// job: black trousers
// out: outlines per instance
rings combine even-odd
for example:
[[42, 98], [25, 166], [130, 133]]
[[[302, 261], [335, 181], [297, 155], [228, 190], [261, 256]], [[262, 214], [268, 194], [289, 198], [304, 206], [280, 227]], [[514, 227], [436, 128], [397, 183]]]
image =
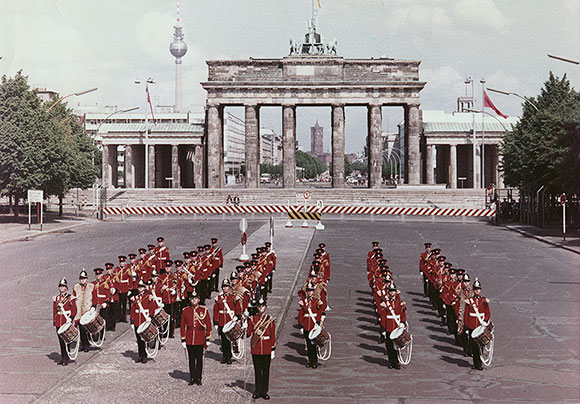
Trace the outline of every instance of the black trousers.
[[61, 358], [62, 361], [68, 361], [69, 359], [68, 352], [67, 354], [66, 348], [66, 344], [64, 340], [58, 335], [58, 331], [59, 327], [54, 327], [56, 328], [57, 336], [58, 339], [60, 344]]
[[461, 346], [462, 346], [464, 353], [465, 356], [470, 356], [472, 355], [470, 342], [470, 338], [469, 334], [472, 331], [466, 328], [465, 327], [462, 333], [459, 337], [459, 341]]
[[397, 366], [399, 363], [397, 352], [394, 346], [394, 342], [393, 341], [390, 337], [390, 332], [386, 331], [386, 336], [385, 341], [388, 357], [389, 362], [392, 367]]
[[179, 311], [178, 302], [172, 303], [164, 303], [164, 309], [170, 316], [168, 322], [164, 325], [162, 331], [164, 335], [169, 326], [169, 337], [174, 338], [174, 333], [177, 316]]
[[303, 334], [306, 341], [307, 347], [308, 363], [311, 365], [318, 365], [318, 358], [316, 350], [316, 344], [315, 344], [308, 338], [310, 331], [308, 331], [304, 330]]
[[106, 315], [107, 313], [106, 319], [105, 317], [106, 323], [106, 329], [109, 331], [114, 331], [116, 327], [117, 320], [119, 316], [118, 312], [119, 310], [119, 302], [110, 302], [107, 308]]
[[221, 345], [223, 356], [223, 361], [231, 361], [232, 357], [232, 346], [231, 342], [226, 336], [223, 332], [223, 326], [219, 326], [218, 328], [218, 332], [221, 338]]
[[255, 389], [254, 394], [259, 396], [263, 396], [267, 394], [269, 389], [269, 373], [271, 361], [271, 355], [257, 355], [253, 354], [252, 357], [255, 374]]
[[468, 330], [467, 332], [468, 336], [468, 342], [471, 349], [471, 351], [473, 355], [473, 366], [477, 368], [481, 368], [482, 367], [482, 363], [480, 355], [480, 347], [476, 340], [471, 337], [472, 330]]
[[425, 297], [429, 296], [428, 295], [429, 289], [428, 291], [429, 282], [427, 279], [426, 275], [423, 273], [422, 272], [423, 282], [423, 292]]
[[128, 299], [127, 297], [127, 293], [119, 293], [119, 304], [118, 321], [122, 322], [126, 322], [127, 308], [127, 303]]
[[141, 338], [137, 332], [138, 327], [135, 327], [135, 335], [137, 340], [138, 348], [139, 359], [143, 358], [147, 358], [146, 347], [145, 343], [142, 338]]
[[87, 348], [90, 346], [88, 338], [88, 332], [85, 326], [79, 324], [80, 339], [81, 343], [80, 348]]
[[202, 280], [204, 279], [200, 280], [200, 303], [201, 305], [205, 305], [205, 299], [209, 298], [211, 295], [209, 285], [210, 280]]
[[266, 283], [268, 293], [270, 293], [272, 292], [273, 278], [274, 270], [268, 275]]
[[190, 379], [195, 382], [202, 380], [203, 362], [204, 345], [186, 345], [188, 354], [189, 364]]

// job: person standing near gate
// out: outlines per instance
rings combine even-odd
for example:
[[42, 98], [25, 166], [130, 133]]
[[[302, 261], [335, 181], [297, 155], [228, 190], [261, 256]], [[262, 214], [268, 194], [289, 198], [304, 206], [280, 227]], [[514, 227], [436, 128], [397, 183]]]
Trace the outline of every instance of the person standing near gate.
[[257, 303], [258, 314], [249, 318], [247, 328], [247, 334], [250, 339], [251, 351], [255, 374], [255, 390], [252, 398], [256, 399], [261, 397], [267, 400], [271, 399], [268, 394], [269, 384], [269, 373], [271, 361], [275, 356], [276, 341], [275, 332], [275, 318], [265, 313], [267, 306], [265, 299], [261, 298]]
[[183, 347], [187, 350], [189, 365], [190, 376], [189, 385], [197, 384], [202, 386], [203, 357], [204, 351], [208, 346], [211, 340], [212, 326], [209, 310], [204, 306], [200, 306], [200, 297], [195, 290], [189, 296], [191, 306], [184, 308], [181, 317], [180, 335]]

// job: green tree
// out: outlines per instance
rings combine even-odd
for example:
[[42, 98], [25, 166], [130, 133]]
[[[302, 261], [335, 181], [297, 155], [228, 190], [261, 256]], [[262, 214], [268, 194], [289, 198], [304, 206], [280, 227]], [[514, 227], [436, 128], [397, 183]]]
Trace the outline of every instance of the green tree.
[[302, 151], [298, 150], [296, 152], [296, 166], [304, 168], [304, 174], [305, 178], [313, 178], [327, 170], [326, 164], [317, 158], [310, 155]]
[[355, 161], [352, 163], [352, 167], [353, 171], [356, 170], [357, 170], [362, 174], [368, 173], [368, 164], [360, 161]]
[[506, 132], [503, 138], [501, 148], [504, 176], [507, 185], [533, 190], [545, 185], [549, 193], [559, 193], [563, 191], [576, 194], [579, 189], [580, 156], [579, 149], [579, 131], [580, 121], [579, 117], [580, 101], [579, 94], [572, 89], [565, 75], [561, 80], [550, 73], [549, 77], [537, 98], [531, 98], [530, 102], [537, 106], [537, 110], [528, 103], [523, 103], [523, 117], [512, 130]]
[[349, 160], [347, 155], [345, 155], [344, 158], [344, 168], [345, 166], [344, 172], [345, 174], [345, 178], [352, 174], [353, 170], [352, 166]]

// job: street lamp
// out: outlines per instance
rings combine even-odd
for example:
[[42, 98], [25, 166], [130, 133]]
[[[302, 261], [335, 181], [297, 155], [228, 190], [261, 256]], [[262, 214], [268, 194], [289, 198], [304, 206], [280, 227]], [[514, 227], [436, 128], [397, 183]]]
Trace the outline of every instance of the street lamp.
[[97, 135], [101, 127], [108, 119], [114, 115], [134, 111], [140, 108], [141, 107], [136, 107], [132, 108], [123, 110], [119, 110], [112, 113], [105, 117], [101, 123], [99, 125], [96, 131], [96, 133]]
[[494, 115], [486, 111], [478, 110], [467, 108], [466, 111], [474, 113], [479, 113], [488, 115], [492, 117], [503, 127], [505, 131], [509, 131], [508, 130], [504, 124]]
[[55, 102], [48, 108], [47, 113], [56, 105], [65, 99], [72, 96], [78, 96], [86, 94], [97, 90], [99, 88], [94, 88], [80, 92], [72, 93], [65, 96], [59, 99]]
[[[149, 150], [148, 121], [147, 108], [145, 108], [145, 188], [149, 188]], [[149, 102], [149, 92], [148, 88], [149, 84], [155, 84], [154, 80], [150, 76], [145, 82], [146, 91], [147, 97], [147, 102]], [[135, 82], [136, 85], [141, 85], [142, 83], [141, 79], [136, 79]]]
[[[477, 165], [476, 161], [477, 155], [477, 148], [475, 130], [475, 114], [472, 114], [472, 134], [473, 152], [473, 156], [472, 158], [473, 162], [472, 166], [473, 172], [473, 189], [477, 188], [477, 182], [476, 184], [477, 174]], [[470, 76], [463, 82], [467, 85], [471, 84], [472, 106], [475, 106], [474, 87], [474, 81]], [[465, 110], [470, 111], [470, 108]]]
[[562, 61], [573, 64], [580, 65], [580, 62], [578, 61], [553, 55], [549, 54], [547, 54], [548, 57]]
[[[481, 164], [481, 184], [484, 189], [486, 184], [485, 179], [485, 133], [484, 118], [485, 114], [482, 114], [482, 136], [481, 157], [482, 161]], [[482, 85], [482, 105], [481, 109], [483, 110], [485, 109], [484, 102], [485, 85], [486, 81], [483, 77], [480, 81]]]
[[513, 92], [509, 92], [501, 90], [490, 88], [488, 86], [487, 90], [497, 93], [505, 95], [513, 95], [517, 97], [518, 97], [526, 102], [531, 106], [537, 111], [539, 111], [537, 107], [530, 99], [520, 95], [520, 94]]

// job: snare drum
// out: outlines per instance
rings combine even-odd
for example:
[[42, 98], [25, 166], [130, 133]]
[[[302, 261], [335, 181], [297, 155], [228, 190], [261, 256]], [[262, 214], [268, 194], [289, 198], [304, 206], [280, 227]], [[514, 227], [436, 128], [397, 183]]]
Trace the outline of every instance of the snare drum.
[[[493, 338], [493, 334], [490, 330], [489, 324], [487, 327], [482, 325], [473, 330], [471, 335], [474, 340], [482, 347], [486, 346], [490, 343]], [[491, 328], [493, 331], [493, 326]]]
[[95, 335], [99, 333], [103, 328], [105, 324], [105, 320], [96, 311], [92, 310], [83, 315], [80, 320], [80, 324], [85, 327], [90, 334]]
[[169, 316], [162, 307], [159, 307], [151, 318], [151, 321], [155, 327], [160, 328], [169, 320]]
[[390, 338], [397, 347], [402, 348], [406, 346], [411, 340], [411, 336], [403, 325], [401, 325], [390, 333]]
[[140, 337], [147, 343], [151, 342], [153, 340], [157, 337], [158, 333], [158, 329], [152, 324], [151, 320], [150, 320], [143, 323], [138, 327], [137, 332]]
[[59, 328], [57, 332], [58, 334], [63, 340], [67, 345], [76, 339], [79, 333], [78, 329], [71, 323], [69, 322], [70, 323], [66, 323], [60, 327]]
[[329, 340], [330, 339], [329, 335], [325, 330], [325, 329], [320, 326], [315, 326], [309, 333], [309, 334], [308, 338], [316, 345], [320, 347], [324, 346]]
[[239, 339], [243, 334], [243, 330], [239, 323], [235, 318], [224, 325], [222, 332], [223, 330], [223, 332], [230, 341], [235, 341]]

